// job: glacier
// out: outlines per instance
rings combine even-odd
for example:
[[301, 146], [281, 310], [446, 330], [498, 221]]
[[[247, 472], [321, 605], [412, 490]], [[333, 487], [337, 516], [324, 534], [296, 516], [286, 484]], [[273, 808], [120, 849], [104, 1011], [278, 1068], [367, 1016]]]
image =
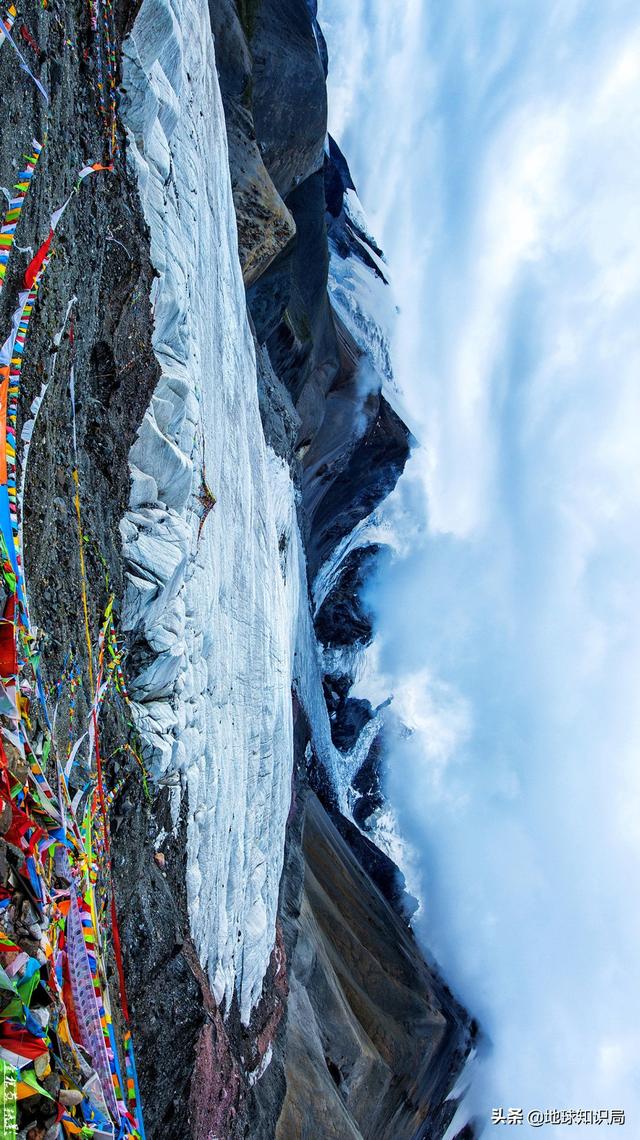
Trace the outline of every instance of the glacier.
[[121, 526], [127, 577], [123, 622], [133, 642], [131, 661], [136, 667], [131, 686], [137, 721], [156, 778], [187, 793], [187, 889], [192, 935], [218, 1003], [229, 1009], [236, 989], [244, 1024], [260, 995], [273, 944], [293, 766], [292, 681], [300, 593], [307, 606], [306, 581], [297, 546], [294, 493], [288, 471], [266, 447], [259, 413], [254, 346], [247, 318], [228, 163], [225, 125], [207, 6], [203, 0], [144, 0], [123, 50], [122, 116], [129, 138], [129, 163], [137, 179], [157, 276], [152, 292], [154, 322], [153, 347], [162, 373], [131, 452], [131, 500]]

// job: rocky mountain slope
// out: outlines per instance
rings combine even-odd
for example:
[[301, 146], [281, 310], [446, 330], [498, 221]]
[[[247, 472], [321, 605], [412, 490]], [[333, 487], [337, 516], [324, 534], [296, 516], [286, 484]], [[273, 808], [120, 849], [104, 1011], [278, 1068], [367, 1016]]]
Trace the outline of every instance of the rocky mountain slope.
[[[327, 134], [326, 51], [313, 2], [291, 0], [142, 0], [140, 6], [49, 2], [6, 14], [0, 46], [4, 119], [0, 145], [0, 183], [25, 201], [3, 228], [0, 315], [8, 358], [2, 410], [9, 470], [3, 484], [2, 769], [0, 960], [7, 980], [0, 1017], [3, 1097], [28, 1140], [71, 1135], [223, 1138], [364, 1137], [377, 1140], [442, 1136], [453, 1109], [447, 1097], [470, 1046], [469, 1020], [414, 942], [402, 879], [366, 827], [382, 796], [384, 714], [349, 696], [359, 651], [373, 636], [362, 587], [381, 555], [370, 522], [404, 467], [412, 443], [395, 392], [384, 324], [389, 306], [384, 263], [360, 211], [346, 161]], [[20, 172], [35, 140], [43, 148], [26, 181]], [[86, 970], [92, 1002], [72, 976]], [[21, 288], [27, 297], [10, 338]], [[27, 1001], [27, 974], [39, 983]]]

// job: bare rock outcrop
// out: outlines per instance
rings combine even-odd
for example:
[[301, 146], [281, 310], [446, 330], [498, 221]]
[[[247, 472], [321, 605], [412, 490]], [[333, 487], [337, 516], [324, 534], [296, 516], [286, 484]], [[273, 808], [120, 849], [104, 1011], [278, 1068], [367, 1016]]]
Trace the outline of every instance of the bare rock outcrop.
[[465, 1049], [466, 1017], [438, 976], [425, 961], [410, 932], [373, 883], [334, 826], [318, 799], [310, 792], [306, 802], [304, 832], [305, 880], [299, 919], [299, 934], [292, 965], [286, 1068], [287, 1091], [277, 1130], [278, 1140], [313, 1140], [320, 1135], [340, 1140], [396, 1140], [400, 1137], [438, 1137], [449, 1111], [442, 1103]]

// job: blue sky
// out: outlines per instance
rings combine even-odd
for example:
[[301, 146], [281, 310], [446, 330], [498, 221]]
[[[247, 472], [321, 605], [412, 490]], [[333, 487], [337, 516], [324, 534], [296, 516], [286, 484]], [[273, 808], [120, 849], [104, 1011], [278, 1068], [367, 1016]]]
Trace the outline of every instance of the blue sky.
[[[415, 732], [391, 757], [388, 789], [419, 855], [426, 896], [421, 933], [493, 1043], [473, 1077], [464, 1109], [486, 1119], [494, 1106], [627, 1109], [627, 1135], [640, 1137], [640, 917], [637, 899], [640, 865], [640, 230], [640, 18], [633, 2], [449, 0], [450, 1], [320, 0], [320, 16], [330, 48], [331, 128], [345, 151], [373, 230], [387, 251], [399, 312], [394, 347], [395, 369], [423, 442], [390, 505], [405, 527], [401, 555], [372, 590], [380, 627], [376, 649], [380, 685], [394, 692], [396, 710]], [[555, 1126], [554, 1137], [578, 1131]]]

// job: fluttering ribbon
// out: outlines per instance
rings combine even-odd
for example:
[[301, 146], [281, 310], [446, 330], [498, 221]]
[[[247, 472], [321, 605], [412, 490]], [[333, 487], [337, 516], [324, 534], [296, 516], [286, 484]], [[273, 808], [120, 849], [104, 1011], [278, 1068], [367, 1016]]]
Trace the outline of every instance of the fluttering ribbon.
[[17, 11], [13, 3], [9, 8], [5, 17], [0, 20], [0, 46], [11, 31], [17, 15]]
[[15, 7], [12, 5], [8, 11], [8, 15], [4, 20], [0, 20], [0, 48], [5, 39], [9, 42], [19, 59], [21, 68], [32, 80], [48, 105], [49, 102], [49, 96], [46, 90], [38, 78], [31, 71], [20, 49], [12, 38], [10, 33], [17, 14]]
[[0, 349], [0, 524], [17, 581], [17, 593], [28, 625], [26, 598], [23, 586], [22, 562], [17, 512], [16, 461], [16, 425], [22, 355], [40, 277], [44, 273], [48, 259], [44, 258], [40, 263], [39, 273], [29, 287], [25, 287], [19, 296], [19, 302], [13, 316], [11, 332]]
[[98, 98], [110, 155], [114, 157], [117, 148], [116, 131], [116, 106], [117, 64], [115, 47], [116, 39], [112, 5], [111, 0], [89, 0], [91, 26], [95, 35], [96, 63]]
[[20, 25], [20, 33], [21, 37], [28, 47], [33, 51], [35, 55], [39, 57], [41, 53], [41, 50], [36, 40], [25, 24]]
[[24, 156], [26, 160], [25, 168], [19, 173], [18, 178], [14, 186], [14, 195], [9, 201], [0, 230], [0, 293], [2, 289], [16, 230], [24, 203], [38, 159], [44, 146], [34, 138], [32, 142], [32, 153]]
[[93, 173], [112, 170], [112, 165], [95, 162], [81, 168], [71, 192], [63, 204], [51, 215], [49, 232], [25, 270], [23, 288], [19, 295], [17, 307], [13, 315], [11, 330], [0, 350], [0, 528], [3, 532], [17, 581], [18, 596], [28, 626], [28, 613], [22, 565], [21, 537], [16, 479], [16, 426], [23, 352], [37, 291], [52, 255], [52, 245], [56, 229], [83, 181]]
[[[20, 480], [17, 497], [18, 498], [19, 548], [23, 549], [22, 523], [24, 512], [23, 507], [27, 473], [29, 453], [37, 422], [48, 387], [54, 381], [61, 342], [68, 322], [71, 311], [77, 299], [74, 295], [68, 303], [62, 324], [60, 328], [53, 338], [54, 351], [48, 379], [42, 383], [39, 394], [35, 397], [30, 407], [31, 417], [22, 424], [21, 439], [23, 445]], [[27, 598], [26, 577], [25, 568], [23, 564], [24, 593]], [[43, 703], [46, 708], [46, 702], [43, 698]]]
[[94, 979], [95, 966], [90, 960], [86, 943], [95, 938], [90, 911], [85, 905], [80, 909], [80, 903], [73, 889], [66, 925], [66, 945], [71, 989], [76, 1017], [80, 1031], [80, 1043], [87, 1049], [95, 1069], [99, 1076], [108, 1107], [114, 1117], [118, 1120], [118, 1108], [112, 1081], [108, 1054], [103, 1031], [104, 1010], [99, 1006]]

